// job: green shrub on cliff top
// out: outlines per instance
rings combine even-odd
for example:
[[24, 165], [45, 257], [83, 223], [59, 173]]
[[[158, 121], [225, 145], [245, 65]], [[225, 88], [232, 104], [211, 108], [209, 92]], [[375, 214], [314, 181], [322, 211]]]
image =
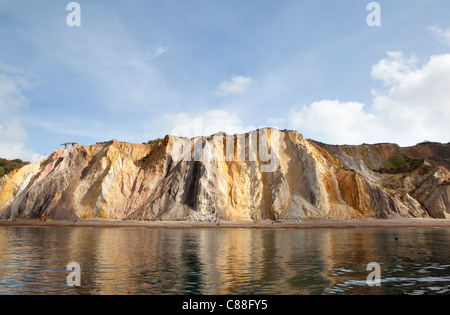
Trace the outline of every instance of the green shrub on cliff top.
[[29, 164], [29, 162], [25, 162], [19, 159], [11, 160], [0, 158], [0, 178], [10, 173], [15, 170], [20, 168], [28, 164]]
[[146, 144], [150, 145], [154, 145], [159, 143], [160, 142], [164, 140], [164, 139], [159, 138], [157, 139], [151, 140], [146, 143]]

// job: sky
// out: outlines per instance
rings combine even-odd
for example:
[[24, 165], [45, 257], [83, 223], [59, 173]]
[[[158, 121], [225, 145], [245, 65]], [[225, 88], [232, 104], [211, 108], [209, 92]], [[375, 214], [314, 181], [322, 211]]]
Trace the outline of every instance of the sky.
[[216, 132], [239, 133], [263, 127], [296, 130], [306, 137], [331, 144], [355, 144], [388, 142], [408, 146], [427, 140], [447, 143], [450, 139], [450, 6], [449, 0], [394, 0], [378, 1], [380, 26], [369, 26], [366, 19], [374, 11], [368, 10], [369, 0], [122, 0], [77, 1], [81, 26], [69, 26], [67, 19], [74, 11], [67, 10], [68, 0], [0, 0], [0, 157], [38, 161], [68, 142], [86, 145], [112, 140], [140, 143], [169, 134], [187, 136], [209, 135]]

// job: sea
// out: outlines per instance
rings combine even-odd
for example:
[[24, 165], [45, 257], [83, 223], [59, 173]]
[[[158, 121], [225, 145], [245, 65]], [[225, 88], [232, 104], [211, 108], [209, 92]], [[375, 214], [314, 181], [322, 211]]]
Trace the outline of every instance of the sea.
[[38, 227], [1, 226], [0, 231], [0, 295], [247, 295], [257, 296], [272, 295], [450, 295], [450, 228], [296, 229], [158, 229], [136, 228]]

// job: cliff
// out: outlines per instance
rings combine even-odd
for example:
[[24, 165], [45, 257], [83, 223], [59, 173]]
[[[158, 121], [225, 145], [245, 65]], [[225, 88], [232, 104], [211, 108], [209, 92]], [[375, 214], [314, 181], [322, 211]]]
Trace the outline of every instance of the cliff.
[[450, 174], [448, 165], [450, 161], [450, 145], [430, 143], [408, 148], [402, 148], [394, 144], [350, 146], [333, 146], [306, 139], [294, 131], [280, 131], [272, 129], [261, 129], [244, 135], [227, 136], [221, 133], [210, 137], [189, 139], [167, 136], [164, 140], [151, 144], [133, 144], [114, 141], [87, 146], [77, 145], [69, 149], [58, 150], [40, 163], [30, 164], [0, 179], [0, 218], [8, 220], [46, 217], [56, 220], [77, 218], [86, 219], [96, 218], [129, 220], [198, 221], [229, 220], [233, 221], [260, 220], [368, 219], [373, 218], [415, 217], [450, 218]]

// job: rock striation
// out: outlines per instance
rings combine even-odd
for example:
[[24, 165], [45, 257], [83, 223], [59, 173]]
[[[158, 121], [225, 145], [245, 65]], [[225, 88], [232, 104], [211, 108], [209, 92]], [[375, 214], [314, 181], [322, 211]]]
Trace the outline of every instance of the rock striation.
[[331, 219], [336, 220], [409, 217], [420, 218], [450, 218], [450, 144], [427, 143], [408, 148], [402, 148], [394, 144], [384, 144], [353, 146], [333, 146], [306, 139], [296, 131], [280, 131], [273, 129], [260, 129], [246, 134], [229, 136], [222, 133], [190, 139], [168, 136], [163, 140], [152, 144], [131, 144], [114, 140], [89, 146], [77, 145], [69, 149], [58, 150], [41, 162], [28, 165], [0, 179], [0, 220], [48, 218], [59, 220], [78, 218], [85, 219], [186, 221], [311, 220]]

